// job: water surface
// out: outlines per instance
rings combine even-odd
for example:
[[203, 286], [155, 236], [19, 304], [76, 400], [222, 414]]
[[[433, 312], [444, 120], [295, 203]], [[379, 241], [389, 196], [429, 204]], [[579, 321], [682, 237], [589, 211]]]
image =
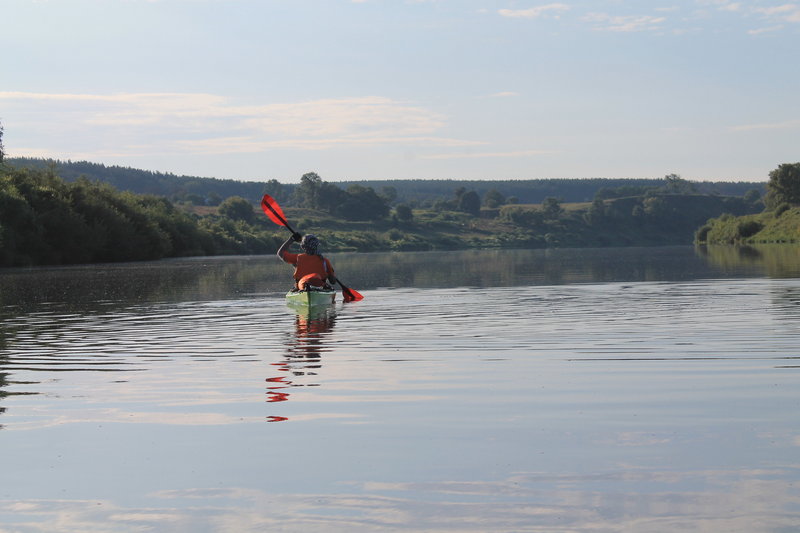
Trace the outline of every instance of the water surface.
[[609, 250], [509, 251], [331, 256], [340, 276], [367, 298], [308, 316], [294, 312], [281, 301], [289, 271], [273, 257], [195, 259], [150, 263], [4, 271], [0, 275], [0, 445], [4, 483], [0, 489], [0, 531], [400, 531], [794, 531], [800, 523], [798, 408], [800, 404], [800, 292], [796, 256], [786, 251], [676, 248]]

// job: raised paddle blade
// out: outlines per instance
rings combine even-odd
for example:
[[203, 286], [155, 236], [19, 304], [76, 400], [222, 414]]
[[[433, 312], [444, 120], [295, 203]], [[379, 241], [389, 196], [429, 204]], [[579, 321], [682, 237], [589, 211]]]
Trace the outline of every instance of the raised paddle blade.
[[271, 196], [265, 194], [262, 199], [261, 204], [262, 209], [267, 216], [275, 223], [282, 226], [287, 226], [286, 217], [279, 205]]

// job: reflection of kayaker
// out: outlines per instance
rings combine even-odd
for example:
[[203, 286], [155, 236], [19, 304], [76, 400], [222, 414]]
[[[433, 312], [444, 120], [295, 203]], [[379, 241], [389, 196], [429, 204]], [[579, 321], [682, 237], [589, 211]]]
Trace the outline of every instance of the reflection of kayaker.
[[289, 348], [290, 356], [312, 358], [319, 358], [323, 349], [323, 340], [330, 332], [334, 327], [336, 319], [336, 309], [327, 308], [323, 309], [313, 310], [303, 313], [298, 312], [296, 315], [295, 326], [295, 341], [289, 344]]
[[[318, 386], [318, 383], [303, 382], [309, 376], [315, 376], [321, 367], [322, 353], [328, 349], [324, 340], [335, 324], [335, 310], [331, 308], [324, 308], [302, 313], [298, 313], [296, 317], [294, 339], [286, 345], [288, 349], [284, 360], [272, 364], [281, 374], [266, 379], [267, 385], [267, 403], [288, 402], [291, 395], [289, 389], [295, 387], [305, 387]], [[266, 419], [271, 422], [286, 421], [290, 418], [282, 416], [270, 416]]]

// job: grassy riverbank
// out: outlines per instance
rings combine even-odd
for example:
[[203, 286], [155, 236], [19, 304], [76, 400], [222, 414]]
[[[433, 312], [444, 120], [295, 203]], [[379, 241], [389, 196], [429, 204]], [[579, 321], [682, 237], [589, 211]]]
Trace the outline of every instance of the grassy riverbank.
[[703, 244], [745, 244], [768, 243], [800, 243], [800, 207], [790, 207], [785, 205], [777, 209], [738, 217], [730, 215], [724, 215], [711, 220], [698, 231], [696, 237], [696, 242]]
[[379, 221], [361, 222], [344, 221], [314, 210], [287, 207], [286, 212], [299, 231], [319, 234], [325, 242], [326, 248], [332, 251], [415, 251], [490, 248], [527, 248], [645, 246], [691, 244], [696, 229], [708, 219], [723, 213], [745, 214], [759, 209], [741, 198], [691, 194], [664, 194], [653, 196], [636, 196], [583, 203], [508, 205], [493, 209], [483, 208], [477, 215], [456, 211], [428, 209], [414, 209], [411, 221], [401, 221], [394, 217]]

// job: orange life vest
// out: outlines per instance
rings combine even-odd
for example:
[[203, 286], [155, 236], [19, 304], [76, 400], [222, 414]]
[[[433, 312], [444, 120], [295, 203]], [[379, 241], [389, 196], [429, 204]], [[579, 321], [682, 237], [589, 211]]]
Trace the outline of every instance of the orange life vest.
[[[299, 254], [284, 252], [282, 259], [286, 262], [296, 267], [293, 275], [296, 284], [306, 276], [313, 275], [321, 281], [320, 286], [330, 276], [334, 274], [332, 266], [328, 260], [319, 255]], [[316, 284], [312, 280], [310, 284]]]

